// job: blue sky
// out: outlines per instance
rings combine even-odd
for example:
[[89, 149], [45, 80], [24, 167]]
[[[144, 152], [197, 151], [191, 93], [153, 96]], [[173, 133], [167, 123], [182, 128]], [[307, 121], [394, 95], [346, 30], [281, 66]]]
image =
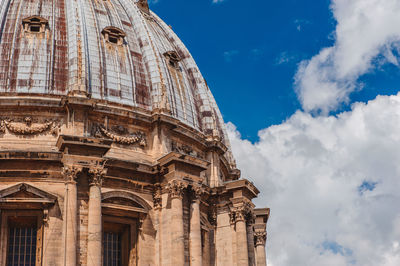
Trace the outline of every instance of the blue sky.
[[[217, 101], [226, 122], [230, 121], [235, 124], [242, 135], [252, 141], [256, 141], [258, 130], [274, 124], [280, 124], [301, 107], [293, 87], [294, 77], [300, 62], [309, 59], [322, 48], [333, 45], [336, 22], [329, 7], [331, 3], [329, 0], [284, 0], [278, 1], [256, 0], [249, 1], [229, 0], [214, 4], [210, 1], [159, 0], [156, 4], [151, 4], [151, 8], [170, 25], [190, 50], [208, 83]], [[377, 94], [391, 94], [395, 92], [400, 79], [400, 72], [394, 66], [384, 66], [360, 78], [366, 88], [351, 95], [351, 101], [367, 101], [375, 98]], [[343, 104], [337, 111], [348, 110], [350, 104]]]
[[253, 181], [261, 192], [255, 203], [260, 207], [271, 207], [271, 215], [268, 225], [267, 257], [269, 266], [354, 266], [400, 266], [400, 151], [400, 97], [398, 93], [400, 81], [400, 0], [282, 0], [278, 1], [260, 0], [227, 0], [213, 4], [211, 0], [159, 0], [150, 7], [173, 28], [190, 50], [209, 84], [226, 122], [233, 153], [243, 177]]

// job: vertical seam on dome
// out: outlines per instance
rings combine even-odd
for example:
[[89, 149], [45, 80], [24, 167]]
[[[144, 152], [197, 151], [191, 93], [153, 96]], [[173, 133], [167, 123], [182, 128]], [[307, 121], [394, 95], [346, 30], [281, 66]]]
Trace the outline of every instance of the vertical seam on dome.
[[[136, 99], [136, 79], [134, 75], [134, 67], [131, 56], [129, 43], [128, 40], [127, 42], [128, 38], [126, 38], [126, 44], [124, 48], [127, 52], [127, 55], [130, 68], [130, 74], [132, 86], [132, 99], [134, 106], [137, 106]], [[122, 19], [121, 18], [116, 7], [115, 8], [114, 4], [111, 4], [118, 18], [120, 28], [123, 29]], [[126, 11], [122, 6], [119, 0], [118, 2], [120, 6], [121, 6], [123, 11], [126, 13]]]
[[[100, 35], [98, 19], [94, 11], [93, 0], [92, 2], [91, 0], [89, 5], [92, 13], [94, 24], [94, 26], [96, 30], [96, 34], [98, 40], [96, 44], [98, 46], [99, 66], [101, 69], [103, 64], [102, 49], [101, 40], [98, 39], [98, 38]], [[104, 97], [104, 85], [105, 87], [103, 76], [104, 74], [101, 70], [99, 74], [100, 82], [100, 96], [102, 100]]]
[[[148, 26], [144, 20], [144, 17], [142, 16], [138, 16], [142, 18], [141, 19], [147, 34], [155, 57], [157, 62], [157, 67], [159, 72], [161, 84], [161, 93], [162, 91], [161, 98], [160, 107], [168, 109], [167, 106], [167, 102], [166, 104], [167, 99], [166, 90], [164, 82], [164, 78], [161, 72], [160, 65], [159, 57], [158, 56], [155, 49], [154, 44], [150, 35], [148, 28]], [[136, 12], [140, 12], [139, 10]]]
[[[20, 13], [22, 2], [19, 2], [18, 4], [18, 8], [16, 21], [14, 29], [13, 34], [12, 42], [10, 48], [11, 53], [10, 53], [8, 62], [9, 62], [10, 65], [14, 57], [14, 52], [15, 40], [16, 36], [17, 28], [19, 24], [18, 22], [20, 17]], [[10, 69], [12, 69], [9, 64], [7, 72], [7, 80], [6, 89], [12, 89], [8, 87], [11, 85], [10, 84]]]
[[[159, 64], [158, 64], [160, 71], [162, 71], [160, 67], [161, 63], [163, 65], [164, 69], [165, 69], [167, 82], [163, 83], [166, 87], [166, 92], [169, 91], [168, 99], [169, 97], [170, 99], [170, 110], [173, 116], [179, 118], [179, 114], [177, 106], [177, 101], [176, 96], [175, 89], [173, 85], [171, 74], [169, 70], [165, 59], [163, 58]], [[150, 24], [149, 28], [151, 28], [155, 35], [160, 35], [150, 22]], [[162, 42], [159, 42], [163, 47], [166, 51], [165, 47]]]

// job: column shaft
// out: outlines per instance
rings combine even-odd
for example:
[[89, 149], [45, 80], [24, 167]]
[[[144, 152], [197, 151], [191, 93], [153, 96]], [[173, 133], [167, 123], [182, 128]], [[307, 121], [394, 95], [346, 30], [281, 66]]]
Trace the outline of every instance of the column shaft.
[[248, 250], [249, 266], [254, 266], [256, 265], [255, 252], [254, 236], [253, 229], [253, 225], [249, 222], [247, 225], [247, 238]]
[[200, 211], [200, 207], [199, 200], [194, 200], [192, 204], [191, 212], [190, 227], [190, 265], [193, 266], [202, 266], [202, 251], [201, 234]]
[[77, 188], [76, 184], [73, 180], [72, 182], [67, 182], [66, 185], [64, 208], [65, 236], [65, 241], [64, 245], [65, 251], [64, 266], [72, 266], [76, 265], [77, 261], [77, 214], [78, 210], [77, 193]]
[[243, 219], [239, 219], [236, 221], [236, 225], [237, 245], [237, 258], [238, 262], [237, 264], [241, 266], [248, 266], [248, 249], [247, 238], [246, 227], [246, 223]]
[[177, 266], [184, 265], [185, 261], [184, 252], [184, 240], [183, 217], [183, 206], [181, 197], [173, 197], [171, 201], [171, 205], [172, 217], [171, 221], [172, 237], [172, 265]]
[[89, 202], [88, 213], [88, 236], [87, 259], [87, 266], [97, 266], [102, 265], [102, 256], [101, 252], [102, 248], [102, 228], [101, 205], [101, 190], [100, 186], [96, 185], [91, 185], [90, 188]]
[[257, 257], [257, 266], [267, 266], [266, 261], [265, 246], [261, 245], [257, 245], [256, 249]]

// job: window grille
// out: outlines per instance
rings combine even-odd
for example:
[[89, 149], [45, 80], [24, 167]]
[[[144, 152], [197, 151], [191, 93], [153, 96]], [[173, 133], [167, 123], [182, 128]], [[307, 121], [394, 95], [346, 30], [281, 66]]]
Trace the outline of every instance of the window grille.
[[121, 250], [122, 246], [122, 233], [106, 232], [103, 235], [103, 266], [122, 266], [122, 254]]
[[37, 229], [34, 227], [9, 227], [8, 243], [7, 266], [34, 266], [36, 259], [36, 253]]

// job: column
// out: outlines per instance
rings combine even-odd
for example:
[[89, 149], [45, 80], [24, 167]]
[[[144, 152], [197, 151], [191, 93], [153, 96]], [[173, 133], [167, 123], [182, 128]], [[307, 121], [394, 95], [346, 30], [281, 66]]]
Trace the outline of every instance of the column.
[[101, 201], [101, 186], [102, 180], [106, 173], [106, 170], [102, 167], [99, 166], [89, 169], [89, 193], [88, 216], [88, 235], [87, 258], [87, 266], [97, 266], [102, 265], [102, 224]]
[[184, 190], [186, 186], [182, 181], [175, 180], [168, 182], [168, 191], [171, 198], [171, 229], [172, 251], [172, 266], [179, 266], [184, 265], [185, 261], [184, 250], [184, 240], [183, 217], [183, 204], [182, 202]]
[[249, 266], [254, 266], [256, 265], [255, 256], [255, 251], [254, 236], [254, 232], [253, 227], [255, 220], [254, 216], [251, 212], [248, 216], [247, 223], [247, 238], [248, 250]]
[[193, 200], [191, 206], [190, 229], [190, 266], [202, 266], [202, 252], [201, 233], [200, 210], [200, 200], [202, 195], [204, 191], [201, 187], [195, 187], [193, 190]]
[[73, 166], [65, 166], [62, 171], [65, 181], [64, 213], [64, 266], [72, 266], [77, 265], [77, 231], [78, 221], [77, 217], [78, 213], [77, 188], [76, 180], [79, 173], [81, 172], [82, 168]]
[[242, 207], [237, 207], [239, 208], [235, 208], [234, 212], [235, 218], [236, 237], [237, 245], [237, 265], [244, 266], [248, 266], [248, 246], [247, 241], [246, 222], [245, 218], [246, 214], [245, 209]]
[[154, 222], [154, 226], [156, 230], [155, 245], [155, 259], [156, 265], [162, 265], [162, 263], [161, 256], [162, 258], [161, 249], [162, 245], [161, 240], [161, 235], [162, 227], [160, 223], [161, 214], [162, 206], [162, 192], [160, 184], [156, 184], [154, 188], [153, 197]]
[[266, 231], [256, 231], [254, 235], [255, 235], [256, 254], [257, 266], [265, 266], [267, 265], [266, 260], [265, 248], [266, 240], [266, 235], [267, 237]]

